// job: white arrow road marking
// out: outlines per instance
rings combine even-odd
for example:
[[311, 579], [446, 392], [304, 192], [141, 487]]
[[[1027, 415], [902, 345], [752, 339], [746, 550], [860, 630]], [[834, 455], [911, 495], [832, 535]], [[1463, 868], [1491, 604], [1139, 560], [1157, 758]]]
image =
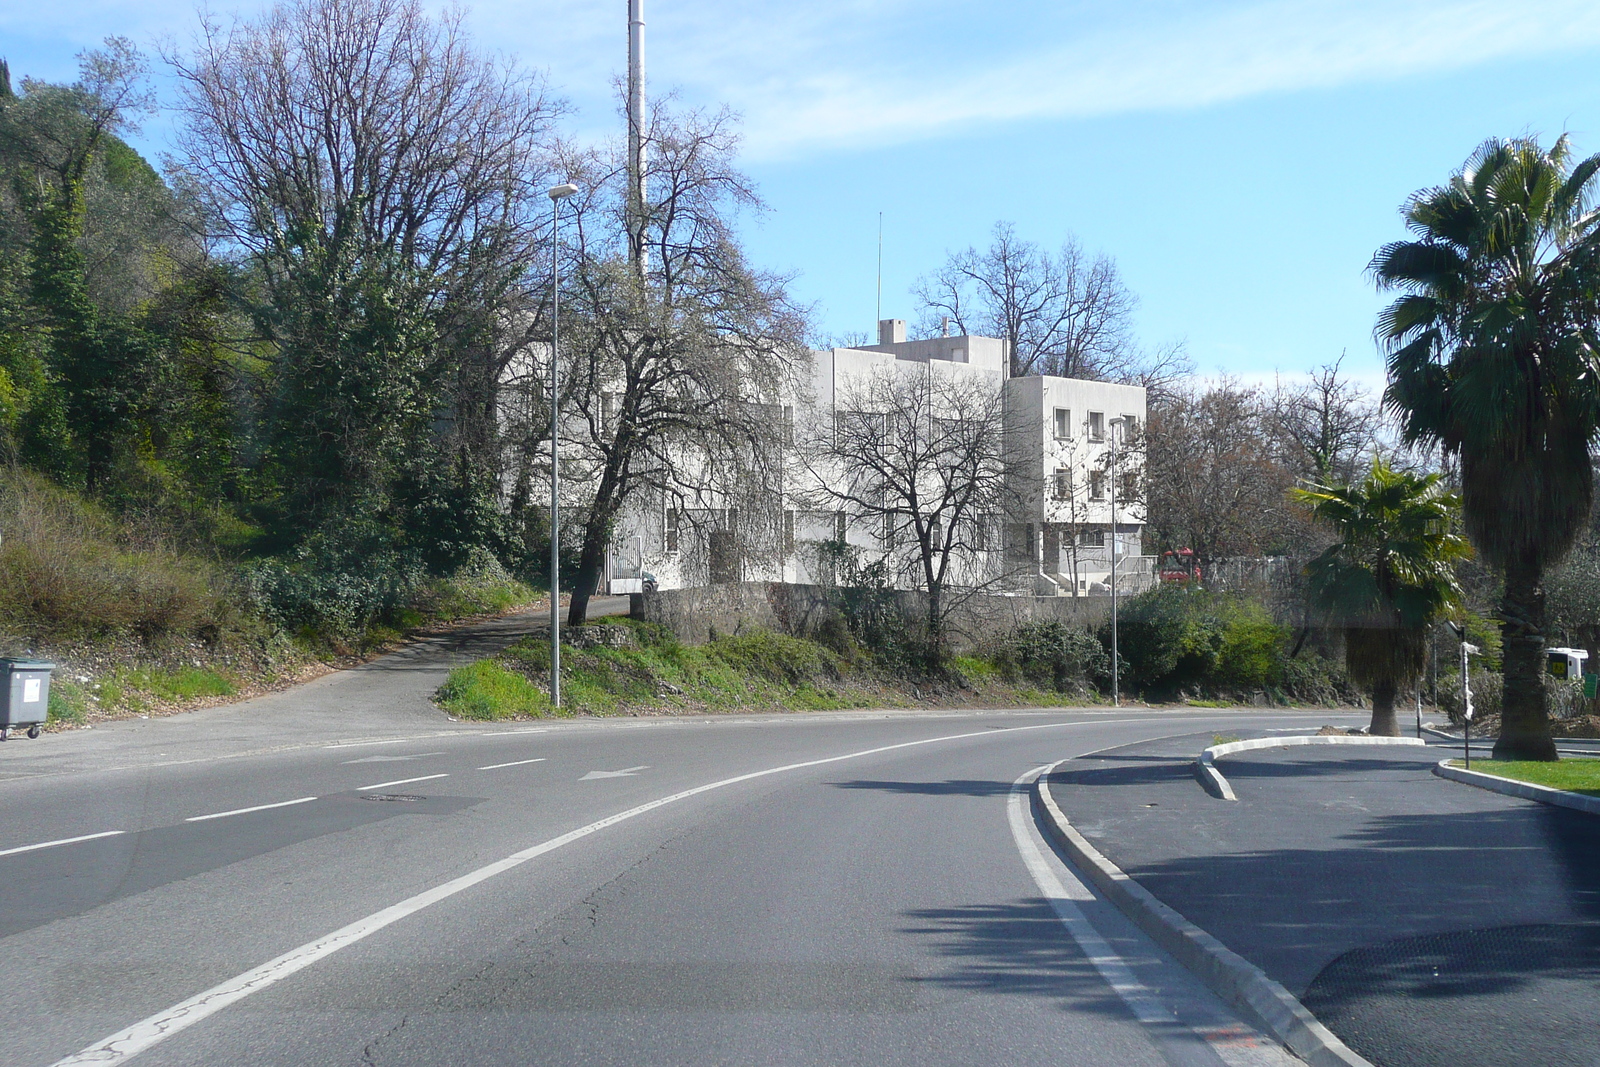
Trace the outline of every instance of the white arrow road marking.
[[648, 764], [614, 771], [591, 771], [578, 780], [583, 781], [597, 779], [612, 778], [637, 775], [638, 772], [648, 768]]
[[448, 777], [448, 772], [430, 775], [410, 778], [379, 783], [357, 787], [358, 791], [373, 790], [392, 786]]
[[0, 856], [11, 855], [51, 847], [124, 834], [126, 831], [114, 830], [21, 846], [0, 850]]
[[1153, 721], [1147, 718], [1119, 720], [1090, 720], [982, 730], [899, 743], [754, 771], [697, 786], [635, 806], [542, 842], [392, 905], [161, 1011], [58, 1061], [51, 1067], [70, 1067], [123, 1062], [245, 997], [289, 977], [313, 963], [408, 916], [556, 849], [660, 808], [705, 793], [765, 777], [925, 745], [1043, 729], [1077, 726], [1098, 726]]
[[418, 754], [389, 756], [385, 755], [372, 756], [348, 761], [342, 761], [341, 765], [350, 765], [372, 763], [395, 762], [414, 760], [430, 756], [443, 755], [442, 751]]

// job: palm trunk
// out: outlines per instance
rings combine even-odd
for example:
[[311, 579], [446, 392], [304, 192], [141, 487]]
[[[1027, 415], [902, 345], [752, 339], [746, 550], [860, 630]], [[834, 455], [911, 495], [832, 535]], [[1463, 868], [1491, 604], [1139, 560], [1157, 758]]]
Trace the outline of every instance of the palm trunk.
[[1400, 732], [1395, 707], [1397, 684], [1393, 678], [1385, 678], [1375, 684], [1372, 691], [1372, 716], [1368, 732], [1371, 736], [1399, 736]]
[[1543, 682], [1544, 658], [1545, 593], [1542, 586], [1543, 568], [1531, 553], [1507, 563], [1501, 613], [1503, 676], [1503, 698], [1500, 734], [1492, 752], [1496, 759], [1552, 761], [1559, 759], [1551, 733]]

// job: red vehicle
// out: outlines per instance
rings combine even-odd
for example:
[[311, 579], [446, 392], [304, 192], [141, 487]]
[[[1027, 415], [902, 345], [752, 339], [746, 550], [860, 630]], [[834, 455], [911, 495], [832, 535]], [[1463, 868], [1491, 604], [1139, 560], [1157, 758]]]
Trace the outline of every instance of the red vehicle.
[[1164, 551], [1158, 575], [1159, 581], [1166, 583], [1176, 583], [1201, 582], [1201, 569], [1195, 564], [1193, 551], [1188, 548]]

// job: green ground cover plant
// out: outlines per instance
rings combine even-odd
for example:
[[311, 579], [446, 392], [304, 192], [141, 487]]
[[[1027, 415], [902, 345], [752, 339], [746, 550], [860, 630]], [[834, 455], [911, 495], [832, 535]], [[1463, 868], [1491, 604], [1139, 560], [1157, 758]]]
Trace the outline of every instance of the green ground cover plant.
[[[923, 703], [1045, 706], [1099, 702], [1093, 691], [1059, 690], [1029, 682], [1012, 663], [977, 654], [954, 657], [944, 677], [916, 675], [888, 667], [858, 647], [831, 644], [759, 630], [714, 639], [702, 645], [683, 644], [663, 626], [613, 618], [592, 623], [584, 629], [621, 628], [625, 635], [609, 644], [580, 639], [587, 648], [562, 643], [563, 715], [608, 715], [761, 710], [788, 711], [907, 706]], [[437, 694], [440, 705], [457, 717], [487, 720], [551, 715], [547, 691], [550, 657], [547, 637], [534, 635], [494, 656], [454, 670]]]
[[[1591, 796], [1600, 797], [1600, 759], [1574, 758], [1557, 762], [1539, 761], [1513, 761], [1493, 759], [1474, 759], [1470, 768], [1474, 771]], [[1456, 760], [1450, 764], [1458, 767], [1463, 766], [1462, 761]]]

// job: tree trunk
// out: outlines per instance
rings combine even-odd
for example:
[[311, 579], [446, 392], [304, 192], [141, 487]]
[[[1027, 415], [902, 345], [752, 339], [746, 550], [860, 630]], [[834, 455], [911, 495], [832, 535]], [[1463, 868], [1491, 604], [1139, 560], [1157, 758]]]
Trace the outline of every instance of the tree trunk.
[[1506, 564], [1505, 587], [1501, 610], [1503, 685], [1501, 729], [1493, 750], [1495, 759], [1554, 761], [1559, 759], [1551, 733], [1543, 681], [1544, 667], [1545, 593], [1542, 586], [1543, 568], [1530, 551]]
[[1392, 677], [1387, 677], [1374, 684], [1372, 691], [1372, 716], [1368, 731], [1369, 735], [1396, 737], [1400, 735], [1395, 706], [1398, 685]]
[[588, 604], [597, 589], [609, 538], [609, 523], [598, 529], [593, 524], [587, 529], [580, 554], [578, 570], [571, 586], [567, 625], [572, 628], [586, 624]]
[[926, 647], [925, 651], [927, 668], [931, 673], [936, 673], [943, 667], [944, 639], [942, 621], [942, 591], [937, 582], [930, 586], [927, 601], [926, 636]]

